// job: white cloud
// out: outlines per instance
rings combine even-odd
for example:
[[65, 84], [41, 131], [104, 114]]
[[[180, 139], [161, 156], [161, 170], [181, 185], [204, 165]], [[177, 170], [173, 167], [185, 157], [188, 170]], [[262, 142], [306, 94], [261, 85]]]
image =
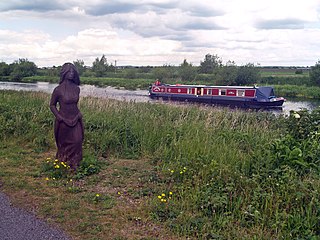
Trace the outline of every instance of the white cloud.
[[[144, 57], [154, 63], [159, 55], [163, 60], [167, 56], [173, 55], [175, 51], [181, 47], [180, 43], [170, 40], [161, 39], [157, 37], [151, 38], [145, 38], [129, 32], [125, 38], [121, 38], [116, 31], [101, 29], [88, 29], [80, 32], [76, 35], [69, 36], [61, 41], [54, 41], [49, 38], [47, 34], [35, 34], [35, 32], [27, 32], [21, 33], [10, 31], [0, 31], [0, 39], [4, 38], [8, 33], [12, 36], [8, 41], [0, 43], [0, 48], [7, 60], [12, 61], [18, 58], [27, 58], [37, 62], [41, 66], [59, 65], [67, 61], [72, 61], [80, 58], [84, 60], [87, 65], [91, 65], [94, 59], [104, 54], [113, 61], [115, 60], [122, 61], [123, 64], [130, 64], [130, 59], [143, 59]], [[143, 64], [148, 64], [146, 60]]]
[[80, 0], [73, 0], [69, 1], [55, 0], [49, 2], [42, 0], [32, 0], [28, 1], [15, 0], [0, 3], [0, 42], [1, 60], [11, 62], [19, 58], [28, 58], [40, 66], [60, 65], [66, 61], [73, 61], [77, 59], [83, 59], [87, 65], [91, 65], [93, 60], [103, 54], [111, 61], [118, 60], [118, 64], [145, 65], [180, 64], [185, 58], [197, 66], [206, 53], [217, 54], [222, 57], [224, 61], [233, 60], [240, 64], [251, 62], [266, 65], [312, 65], [318, 60], [320, 50], [318, 46], [320, 33], [320, 2], [316, 0], [310, 0], [302, 2], [298, 0], [254, 0], [219, 0], [215, 1], [207, 0], [198, 1], [192, 0], [179, 1], [175, 0], [142, 0], [138, 1], [120, 0], [111, 1], [95, 0], [88, 1]]

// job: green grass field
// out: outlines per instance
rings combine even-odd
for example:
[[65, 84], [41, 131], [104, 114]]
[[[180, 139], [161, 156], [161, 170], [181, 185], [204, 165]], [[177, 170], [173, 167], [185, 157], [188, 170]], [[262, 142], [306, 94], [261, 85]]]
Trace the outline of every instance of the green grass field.
[[318, 125], [320, 111], [293, 113], [289, 118], [279, 117], [267, 113], [233, 110], [196, 106], [175, 106], [147, 103], [122, 102], [108, 99], [80, 98], [80, 108], [84, 116], [85, 126], [84, 159], [77, 174], [64, 173], [62, 165], [57, 169], [53, 166], [55, 150], [53, 135], [53, 117], [48, 108], [49, 96], [41, 93], [2, 91], [0, 97], [0, 158], [2, 190], [11, 196], [15, 204], [36, 210], [37, 215], [62, 228], [75, 239], [283, 239], [318, 239], [320, 232], [320, 203], [319, 199], [320, 179], [319, 159], [320, 151]]
[[308, 77], [309, 75], [309, 70], [300, 70], [302, 72], [298, 73], [297, 75], [297, 70], [298, 72], [300, 71], [296, 69], [270, 69], [262, 68], [261, 71], [261, 76], [264, 77]]

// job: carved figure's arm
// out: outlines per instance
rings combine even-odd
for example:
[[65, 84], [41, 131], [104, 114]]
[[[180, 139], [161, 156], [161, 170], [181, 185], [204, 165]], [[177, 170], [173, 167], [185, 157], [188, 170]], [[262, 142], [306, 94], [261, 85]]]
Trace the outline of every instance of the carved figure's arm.
[[59, 112], [57, 108], [58, 99], [59, 99], [58, 91], [55, 89], [52, 94], [50, 102], [50, 109], [56, 118], [59, 122], [63, 121], [63, 119]]

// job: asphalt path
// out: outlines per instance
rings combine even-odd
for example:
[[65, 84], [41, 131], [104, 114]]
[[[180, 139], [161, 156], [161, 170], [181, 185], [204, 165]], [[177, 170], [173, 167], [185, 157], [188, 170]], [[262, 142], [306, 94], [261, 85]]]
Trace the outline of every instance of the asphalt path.
[[0, 239], [3, 240], [70, 240], [72, 239], [61, 231], [51, 226], [44, 221], [39, 219], [34, 215], [24, 210], [18, 208], [11, 205], [9, 198], [4, 194], [0, 192]]

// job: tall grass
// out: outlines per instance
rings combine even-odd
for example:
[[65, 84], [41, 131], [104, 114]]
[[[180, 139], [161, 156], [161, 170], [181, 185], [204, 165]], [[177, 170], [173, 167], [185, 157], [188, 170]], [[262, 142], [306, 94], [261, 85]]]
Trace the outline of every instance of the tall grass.
[[[274, 149], [274, 139], [280, 139], [285, 132], [283, 127], [288, 120], [265, 113], [211, 108], [200, 106], [170, 106], [161, 104], [124, 102], [112, 100], [89, 98], [81, 98], [80, 108], [83, 113], [85, 122], [85, 147], [92, 155], [107, 157], [111, 155], [123, 158], [151, 158], [160, 171], [156, 180], [158, 184], [159, 197], [155, 196], [149, 200], [152, 207], [151, 214], [155, 220], [163, 222], [174, 231], [182, 235], [198, 239], [282, 239], [314, 238], [320, 234], [320, 203], [318, 193], [320, 186], [319, 173], [314, 170], [301, 174], [291, 165], [277, 164], [277, 154], [287, 147], [284, 141]], [[36, 148], [42, 151], [53, 146], [52, 131], [53, 117], [48, 108], [49, 95], [24, 92], [20, 93], [5, 91], [0, 97], [0, 137], [2, 141], [9, 137], [14, 137], [21, 140], [34, 142]], [[295, 150], [288, 147], [288, 156]], [[167, 198], [169, 191], [171, 195]]]

